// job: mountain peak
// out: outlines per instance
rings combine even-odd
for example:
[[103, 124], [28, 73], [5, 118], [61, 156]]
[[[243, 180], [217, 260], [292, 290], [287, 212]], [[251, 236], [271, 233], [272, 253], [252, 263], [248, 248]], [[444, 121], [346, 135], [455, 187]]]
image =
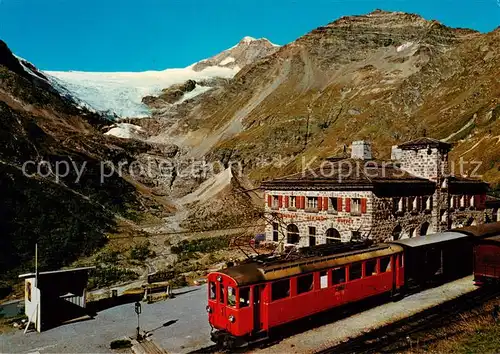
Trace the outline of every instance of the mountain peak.
[[241, 39], [239, 43], [232, 47], [210, 58], [201, 61], [193, 65], [193, 70], [197, 71], [201, 71], [210, 66], [217, 66], [234, 69], [238, 70], [247, 65], [252, 63], [261, 58], [274, 53], [281, 47], [278, 45], [274, 44], [265, 38], [261, 38], [257, 39], [250, 36], [246, 36]]

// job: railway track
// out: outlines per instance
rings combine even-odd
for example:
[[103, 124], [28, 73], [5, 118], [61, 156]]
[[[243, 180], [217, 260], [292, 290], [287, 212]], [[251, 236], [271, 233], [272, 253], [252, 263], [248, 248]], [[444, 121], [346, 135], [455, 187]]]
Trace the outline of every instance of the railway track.
[[[404, 319], [379, 328], [345, 342], [317, 352], [317, 354], [342, 353], [370, 353], [383, 352], [385, 348], [399, 341], [404, 340], [405, 346], [398, 347], [397, 351], [402, 351], [407, 349], [411, 349], [411, 344], [405, 340], [413, 334], [425, 330], [430, 330], [434, 328], [439, 328], [453, 322], [459, 314], [479, 307], [484, 303], [500, 295], [499, 289], [478, 288], [477, 290], [423, 311], [419, 313]], [[244, 353], [253, 350], [271, 347], [282, 340], [287, 336], [279, 335], [273, 338], [257, 343], [253, 343], [246, 347], [242, 347], [226, 351], [215, 345], [209, 346], [190, 353], [207, 353], [211, 354], [220, 353]], [[289, 333], [289, 337], [310, 330], [316, 326], [302, 330], [298, 330], [297, 333]], [[370, 308], [368, 304], [359, 308], [357, 312], [361, 312], [365, 309]], [[348, 316], [355, 314], [348, 309], [343, 315]], [[330, 323], [335, 321], [337, 319], [331, 319]]]
[[454, 322], [461, 313], [472, 310], [479, 307], [487, 301], [499, 296], [500, 292], [498, 289], [480, 288], [472, 292], [429, 309], [407, 318], [369, 332], [343, 343], [318, 352], [316, 354], [343, 353], [374, 353], [388, 351], [384, 349], [402, 340], [405, 344], [395, 349], [398, 352], [411, 349], [412, 345], [411, 340], [411, 335], [421, 331], [436, 329], [445, 326]]

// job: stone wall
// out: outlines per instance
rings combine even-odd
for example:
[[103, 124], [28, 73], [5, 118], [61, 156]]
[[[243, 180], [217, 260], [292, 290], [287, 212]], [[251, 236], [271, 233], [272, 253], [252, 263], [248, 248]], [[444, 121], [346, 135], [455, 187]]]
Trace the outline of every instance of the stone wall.
[[435, 228], [433, 222], [432, 210], [411, 211], [405, 210], [401, 212], [395, 212], [393, 208], [393, 197], [388, 198], [374, 196], [374, 203], [373, 226], [372, 234], [374, 239], [379, 242], [393, 240], [393, 232], [397, 226], [401, 226], [401, 234], [400, 239], [403, 239], [418, 236], [422, 234], [422, 227], [425, 223], [429, 223], [429, 229], [423, 234], [428, 234], [434, 232]]
[[[340, 234], [343, 243], [351, 240], [353, 230], [361, 232], [361, 238], [369, 238], [372, 221], [373, 207], [373, 193], [368, 191], [352, 192], [322, 191], [323, 192], [311, 191], [266, 191], [266, 204], [265, 209], [266, 215], [270, 216], [266, 228], [266, 240], [273, 241], [273, 231], [272, 222], [278, 223], [279, 227], [279, 239], [286, 243], [287, 225], [294, 224], [299, 228], [300, 238], [299, 246], [304, 247], [309, 246], [309, 227], [316, 227], [316, 244], [322, 244], [326, 243], [326, 231], [330, 228], [336, 229]], [[274, 209], [267, 205], [267, 195], [297, 196], [314, 197], [326, 197], [343, 198], [342, 211], [338, 212], [326, 211], [325, 210], [312, 212], [300, 209], [298, 210], [288, 209], [284, 207], [278, 209]], [[355, 198], [366, 199], [366, 213], [354, 215], [350, 212], [345, 211], [346, 198]]]

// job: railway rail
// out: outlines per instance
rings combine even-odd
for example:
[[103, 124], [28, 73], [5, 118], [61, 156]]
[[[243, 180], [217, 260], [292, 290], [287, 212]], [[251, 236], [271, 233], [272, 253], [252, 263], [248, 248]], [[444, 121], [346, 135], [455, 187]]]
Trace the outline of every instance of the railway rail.
[[500, 289], [484, 288], [478, 288], [477, 290], [441, 304], [404, 319], [379, 328], [363, 335], [327, 349], [317, 352], [317, 354], [344, 353], [367, 353], [384, 352], [387, 347], [402, 340], [404, 344], [394, 350], [398, 352], [411, 349], [411, 335], [424, 330], [438, 329], [454, 322], [459, 314], [479, 307], [486, 302], [500, 295]]

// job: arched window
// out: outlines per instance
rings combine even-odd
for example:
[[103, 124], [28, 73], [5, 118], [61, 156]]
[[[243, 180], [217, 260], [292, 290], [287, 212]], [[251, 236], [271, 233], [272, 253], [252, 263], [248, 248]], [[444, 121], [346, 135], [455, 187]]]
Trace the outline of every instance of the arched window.
[[397, 240], [401, 238], [402, 231], [402, 227], [399, 225], [398, 225], [393, 229], [392, 234], [392, 238], [393, 240]]
[[299, 230], [297, 226], [293, 224], [291, 224], [287, 226], [287, 243], [290, 244], [298, 244], [300, 239]]
[[430, 224], [428, 222], [424, 222], [421, 227], [420, 230], [420, 236], [423, 236], [428, 234], [429, 232], [429, 228]]
[[334, 229], [335, 228], [331, 228], [326, 231], [326, 242], [327, 244], [340, 243], [341, 241], [341, 236], [338, 230]]

